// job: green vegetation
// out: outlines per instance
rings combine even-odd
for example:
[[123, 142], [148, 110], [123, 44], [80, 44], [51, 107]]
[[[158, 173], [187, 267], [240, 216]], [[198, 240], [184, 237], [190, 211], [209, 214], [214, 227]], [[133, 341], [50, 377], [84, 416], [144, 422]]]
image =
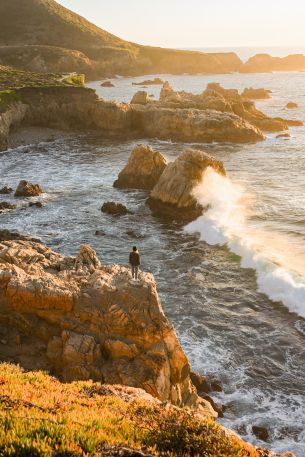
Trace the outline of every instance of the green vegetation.
[[2, 90], [4, 91], [0, 91], [0, 107], [5, 107], [11, 103], [19, 101], [20, 99], [19, 95], [17, 94], [15, 90]]
[[62, 81], [64, 84], [78, 86], [84, 86], [85, 80], [85, 76], [83, 75], [76, 74], [72, 74], [68, 76], [63, 78]]
[[219, 457], [259, 457], [255, 451], [237, 438], [226, 435], [221, 427], [210, 421], [200, 420], [187, 411], [175, 409], [164, 404], [152, 403], [145, 399], [134, 399], [128, 396], [128, 388], [123, 387], [118, 394], [105, 386], [89, 381], [64, 384], [42, 372], [24, 372], [14, 365], [0, 364], [0, 456], [5, 457], [61, 457], [94, 456], [103, 455], [103, 449], [110, 449], [114, 452], [120, 446], [126, 446], [135, 449], [145, 449], [153, 455]]
[[25, 87], [47, 87], [70, 86], [72, 85], [77, 86], [83, 86], [84, 82], [84, 75], [80, 75], [72, 73], [67, 75], [52, 73], [37, 73], [24, 71], [5, 66], [0, 66], [0, 91], [4, 91], [7, 95], [4, 96], [9, 102], [12, 97], [18, 97], [18, 96], [14, 89], [19, 89]]

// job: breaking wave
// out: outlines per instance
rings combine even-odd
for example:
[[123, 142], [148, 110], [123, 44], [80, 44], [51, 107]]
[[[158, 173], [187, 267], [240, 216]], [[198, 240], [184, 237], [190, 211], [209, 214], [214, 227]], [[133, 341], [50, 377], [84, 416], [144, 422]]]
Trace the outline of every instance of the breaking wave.
[[264, 293], [274, 302], [281, 302], [291, 311], [305, 318], [305, 254], [302, 247], [297, 244], [294, 240], [275, 232], [260, 228], [258, 224], [252, 221], [251, 200], [253, 203], [253, 195], [247, 194], [241, 186], [232, 182], [229, 178], [217, 174], [211, 167], [205, 171], [202, 182], [194, 191], [194, 195], [199, 203], [207, 209], [201, 217], [184, 227], [188, 233], [200, 233], [200, 239], [211, 245], [227, 246], [230, 250], [241, 258], [241, 267], [256, 270], [257, 283], [259, 292]]

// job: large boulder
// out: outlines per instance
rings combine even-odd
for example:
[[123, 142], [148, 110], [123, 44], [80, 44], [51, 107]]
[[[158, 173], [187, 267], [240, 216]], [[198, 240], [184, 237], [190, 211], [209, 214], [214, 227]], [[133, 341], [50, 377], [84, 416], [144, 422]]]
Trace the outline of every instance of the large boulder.
[[25, 180], [21, 180], [18, 185], [14, 195], [16, 196], [14, 197], [30, 197], [42, 195], [43, 191], [39, 184], [33, 184]]
[[1, 241], [0, 249], [0, 328], [6, 333], [8, 342], [13, 340], [12, 336], [18, 334], [18, 344], [8, 344], [1, 351], [2, 358], [18, 363], [26, 369], [45, 369], [67, 381], [90, 379], [111, 384], [122, 384], [133, 387], [140, 387], [162, 401], [170, 401], [176, 405], [189, 405], [209, 417], [215, 417], [215, 412], [207, 401], [200, 399], [190, 377], [190, 364], [180, 345], [174, 330], [164, 313], [157, 292], [155, 281], [151, 273], [142, 273], [137, 287], [130, 282], [131, 276], [129, 269], [116, 265], [106, 267], [102, 265], [93, 249], [83, 244], [77, 257], [65, 257], [40, 244], [27, 241]]
[[167, 216], [185, 220], [191, 220], [199, 216], [202, 212], [202, 208], [197, 202], [193, 195], [194, 190], [202, 181], [204, 171], [210, 166], [218, 173], [224, 175], [226, 174], [224, 166], [222, 162], [216, 160], [204, 152], [198, 150], [188, 149], [181, 154], [175, 161], [168, 164], [156, 186], [154, 187], [148, 200], [149, 205], [155, 213], [160, 213]]
[[153, 150], [150, 146], [141, 144], [136, 146], [130, 155], [127, 164], [121, 172], [119, 173], [118, 178], [114, 183], [114, 187], [121, 188], [131, 188], [152, 190], [151, 189], [156, 185], [166, 166], [167, 162], [162, 154]]
[[102, 205], [101, 210], [104, 213], [113, 215], [118, 216], [129, 214], [130, 214], [130, 212], [125, 205], [122, 204], [118, 202], [106, 202]]

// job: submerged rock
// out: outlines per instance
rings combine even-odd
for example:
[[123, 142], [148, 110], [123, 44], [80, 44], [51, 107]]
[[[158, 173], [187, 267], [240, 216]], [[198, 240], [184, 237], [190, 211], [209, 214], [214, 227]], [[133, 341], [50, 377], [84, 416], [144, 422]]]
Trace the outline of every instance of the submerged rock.
[[126, 206], [120, 203], [114, 202], [106, 202], [102, 205], [101, 210], [104, 213], [115, 215], [122, 215], [131, 214], [131, 213], [126, 207]]
[[11, 210], [16, 208], [16, 206], [17, 205], [6, 202], [0, 202], [0, 212], [8, 210]]
[[5, 186], [0, 189], [0, 194], [9, 194], [13, 192], [13, 189], [9, 187]]
[[29, 202], [29, 207], [33, 207], [42, 208], [42, 206], [43, 206], [41, 202], [37, 201], [35, 202]]
[[170, 401], [176, 405], [186, 405], [194, 407], [202, 414], [208, 417], [215, 417], [215, 413], [209, 403], [199, 398], [191, 381], [189, 363], [179, 343], [172, 326], [165, 316], [157, 293], [156, 284], [152, 275], [142, 272], [138, 288], [130, 284], [130, 270], [118, 265], [103, 267], [94, 250], [88, 246], [82, 246], [77, 257], [65, 257], [38, 243], [22, 241], [1, 241], [0, 246], [0, 303], [1, 323], [7, 323], [7, 336], [9, 341], [11, 332], [20, 333], [22, 344], [15, 351], [13, 346], [7, 349], [10, 358], [27, 369], [47, 369], [66, 380], [92, 379], [110, 384], [121, 384], [142, 388], [162, 401]]
[[136, 146], [130, 155], [127, 164], [119, 174], [118, 178], [114, 183], [114, 187], [121, 188], [131, 188], [152, 190], [151, 189], [156, 185], [166, 166], [167, 162], [162, 154], [153, 150], [150, 146], [141, 144], [141, 145]]
[[197, 202], [193, 194], [194, 188], [201, 183], [204, 171], [210, 166], [218, 173], [224, 175], [226, 174], [224, 166], [222, 162], [216, 160], [204, 152], [199, 150], [188, 149], [181, 154], [175, 161], [168, 164], [155, 187], [152, 190], [148, 203], [153, 212], [170, 217], [186, 220], [192, 220], [202, 214], [202, 208]]
[[101, 83], [100, 86], [103, 87], [109, 88], [114, 87], [115, 87], [113, 83], [110, 81], [105, 81]]
[[39, 184], [33, 184], [25, 180], [21, 180], [19, 183], [14, 195], [16, 196], [14, 197], [30, 197], [42, 195], [43, 191]]
[[267, 428], [262, 426], [257, 426], [253, 425], [252, 427], [252, 431], [257, 438], [263, 441], [268, 441], [269, 436], [269, 432]]

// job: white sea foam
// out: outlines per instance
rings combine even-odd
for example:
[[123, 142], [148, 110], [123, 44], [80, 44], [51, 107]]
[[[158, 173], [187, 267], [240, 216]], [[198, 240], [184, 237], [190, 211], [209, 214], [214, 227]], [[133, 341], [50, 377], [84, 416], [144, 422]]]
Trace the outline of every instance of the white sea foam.
[[250, 211], [250, 203], [253, 196], [249, 195], [238, 185], [233, 183], [228, 177], [224, 177], [218, 174], [213, 169], [208, 168], [205, 173], [201, 184], [195, 189], [194, 194], [199, 203], [203, 206], [208, 208], [204, 214], [196, 220], [186, 226], [185, 230], [189, 233], [200, 233], [200, 239], [212, 245], [227, 245], [230, 250], [241, 257], [241, 267], [255, 269], [257, 277], [258, 290], [266, 295], [275, 302], [281, 302], [291, 311], [305, 318], [305, 256], [303, 252], [298, 250], [292, 239], [283, 236], [279, 233], [269, 232], [254, 225], [249, 221]]

